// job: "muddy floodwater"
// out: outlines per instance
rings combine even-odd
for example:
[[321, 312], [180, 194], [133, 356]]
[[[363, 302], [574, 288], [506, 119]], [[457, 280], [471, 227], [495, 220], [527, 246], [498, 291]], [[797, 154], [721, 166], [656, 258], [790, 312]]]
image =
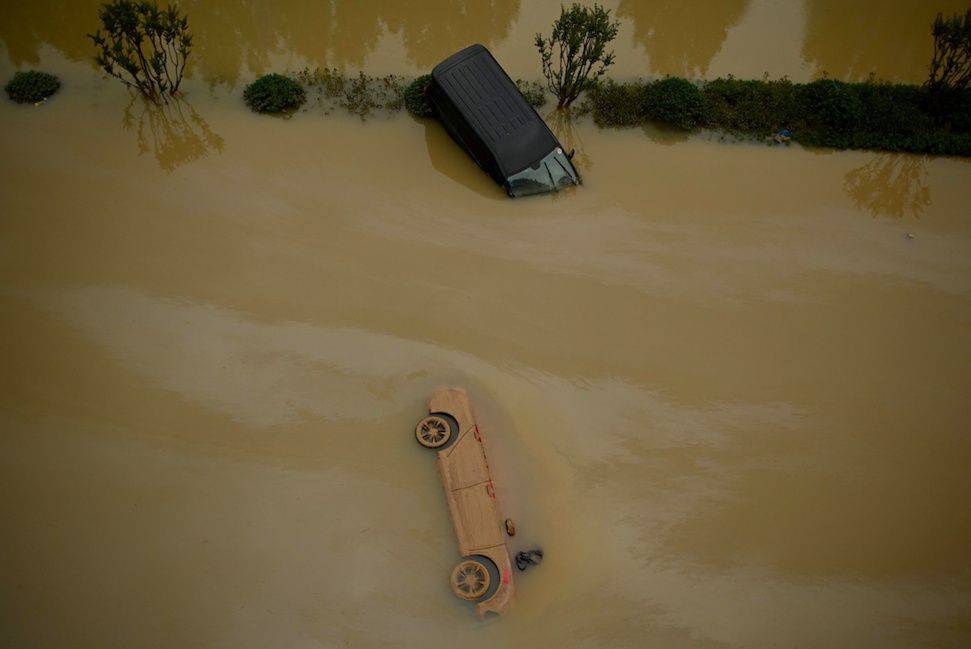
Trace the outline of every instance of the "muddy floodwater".
[[[549, 120], [576, 156], [585, 184], [561, 195], [511, 201], [435, 125], [399, 113], [362, 120], [309, 105], [290, 119], [256, 116], [240, 101], [242, 87], [259, 73], [319, 66], [414, 75], [470, 41], [487, 43], [514, 76], [538, 76], [532, 33], [547, 28], [558, 2], [181, 2], [196, 36], [184, 99], [161, 111], [149, 108], [95, 69], [84, 33], [96, 28], [97, 1], [6, 3], [0, 10], [0, 73], [39, 67], [62, 77], [62, 90], [42, 107], [0, 102], [0, 643], [5, 647], [665, 647], [969, 647], [971, 634], [971, 166], [966, 160], [725, 142], [712, 133], [682, 135], [655, 128], [600, 130], [588, 120]], [[718, 3], [620, 0], [616, 76], [816, 76], [920, 81], [931, 49], [926, 27], [936, 12], [963, 9], [965, 3], [726, 0]], [[519, 526], [512, 550], [542, 546], [547, 560], [517, 579], [517, 601], [508, 616], [481, 621], [446, 585], [458, 552], [432, 455], [416, 445], [412, 430], [433, 388], [464, 385], [477, 409], [503, 508]]]

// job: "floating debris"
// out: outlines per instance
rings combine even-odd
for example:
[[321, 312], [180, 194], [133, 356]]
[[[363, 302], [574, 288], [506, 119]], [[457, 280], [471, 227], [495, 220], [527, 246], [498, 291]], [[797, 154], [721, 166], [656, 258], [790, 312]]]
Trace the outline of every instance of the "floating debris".
[[518, 552], [515, 558], [516, 567], [521, 571], [525, 571], [530, 565], [539, 565], [543, 559], [543, 551], [539, 548], [532, 550]]

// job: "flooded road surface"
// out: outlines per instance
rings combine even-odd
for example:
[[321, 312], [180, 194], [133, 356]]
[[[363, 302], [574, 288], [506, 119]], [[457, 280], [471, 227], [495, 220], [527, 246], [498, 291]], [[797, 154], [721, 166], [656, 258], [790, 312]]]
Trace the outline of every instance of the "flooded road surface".
[[[430, 3], [431, 8], [380, 13], [386, 3], [333, 4], [313, 20], [341, 27], [311, 30], [306, 5], [186, 3], [199, 39], [185, 101], [161, 111], [147, 109], [87, 65], [84, 39], [96, 2], [56, 9], [41, 2], [3, 10], [4, 80], [18, 66], [39, 66], [62, 75], [63, 91], [42, 108], [0, 103], [0, 518], [0, 641], [9, 647], [498, 647], [965, 647], [971, 643], [971, 490], [968, 386], [971, 382], [971, 167], [962, 160], [724, 143], [709, 135], [681, 136], [651, 128], [604, 132], [586, 121], [556, 127], [577, 149], [585, 186], [559, 196], [510, 201], [432, 124], [399, 115], [365, 122], [309, 108], [287, 120], [252, 115], [239, 101], [240, 86], [261, 70], [325, 63], [414, 73], [470, 39], [487, 42], [523, 76], [535, 68], [528, 36], [546, 24], [554, 3], [488, 3]], [[774, 74], [920, 77], [929, 11], [920, 3], [776, 3], [726, 2], [694, 19], [687, 3], [620, 3], [619, 70], [628, 73], [759, 74], [766, 48], [784, 44]], [[479, 413], [503, 508], [518, 522], [514, 550], [542, 545], [547, 560], [518, 579], [517, 601], [509, 616], [481, 621], [450, 593], [445, 579], [459, 557], [432, 456], [416, 445], [411, 432], [432, 389], [446, 384], [466, 386]], [[441, 23], [458, 6], [464, 18]]]

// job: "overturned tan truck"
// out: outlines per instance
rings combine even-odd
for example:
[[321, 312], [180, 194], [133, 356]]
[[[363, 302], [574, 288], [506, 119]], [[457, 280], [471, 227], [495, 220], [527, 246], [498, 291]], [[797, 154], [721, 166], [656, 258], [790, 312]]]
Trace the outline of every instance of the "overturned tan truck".
[[462, 559], [451, 573], [450, 586], [458, 597], [475, 603], [478, 616], [482, 619], [489, 610], [502, 615], [511, 605], [514, 593], [511, 564], [506, 543], [506, 528], [497, 503], [495, 489], [480, 432], [476, 424], [466, 392], [460, 389], [440, 389], [433, 394], [428, 405], [429, 415], [419, 421], [415, 430], [417, 441], [423, 446], [437, 451], [437, 466], [443, 485]]

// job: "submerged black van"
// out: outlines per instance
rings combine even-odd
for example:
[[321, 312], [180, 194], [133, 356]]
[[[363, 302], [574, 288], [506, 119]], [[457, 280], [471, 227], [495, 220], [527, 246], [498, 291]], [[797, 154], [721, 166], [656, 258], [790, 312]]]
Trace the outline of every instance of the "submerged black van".
[[580, 183], [579, 175], [555, 136], [485, 46], [476, 44], [468, 47], [449, 57], [434, 68], [428, 91], [429, 100], [450, 136], [512, 197], [551, 192]]

